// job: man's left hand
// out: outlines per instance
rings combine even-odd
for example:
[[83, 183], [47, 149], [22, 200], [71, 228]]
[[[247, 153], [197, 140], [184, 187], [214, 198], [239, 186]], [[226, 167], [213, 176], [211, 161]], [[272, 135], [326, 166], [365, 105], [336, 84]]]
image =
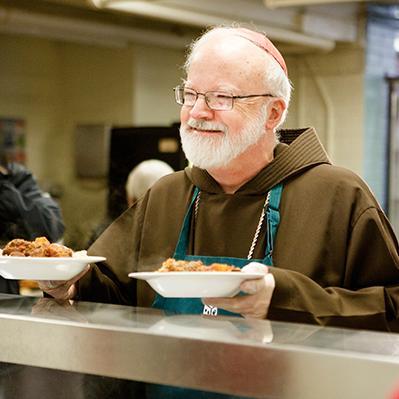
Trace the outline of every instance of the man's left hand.
[[243, 267], [241, 272], [261, 272], [265, 274], [264, 277], [258, 279], [248, 280], [241, 282], [240, 289], [245, 295], [239, 295], [232, 298], [206, 298], [202, 299], [202, 302], [207, 305], [223, 309], [232, 312], [241, 314], [244, 318], [250, 318], [265, 319], [267, 315], [275, 285], [275, 281], [273, 275], [268, 271], [268, 267], [262, 264], [255, 262], [251, 262], [251, 263]]

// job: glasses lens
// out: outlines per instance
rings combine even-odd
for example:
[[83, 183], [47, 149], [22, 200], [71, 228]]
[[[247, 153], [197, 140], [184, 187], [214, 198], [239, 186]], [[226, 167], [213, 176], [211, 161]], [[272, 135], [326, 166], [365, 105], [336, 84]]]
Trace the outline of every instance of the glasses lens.
[[185, 88], [182, 88], [182, 90], [183, 104], [187, 106], [192, 106], [195, 104], [197, 97], [197, 93], [193, 90]]
[[192, 106], [195, 104], [197, 97], [197, 93], [193, 90], [185, 88], [182, 86], [178, 86], [174, 89], [175, 93], [175, 99], [177, 103], [181, 105]]
[[216, 92], [207, 92], [206, 97], [207, 103], [210, 108], [214, 110], [231, 110], [233, 105], [233, 97], [230, 95], [226, 93]]
[[183, 91], [184, 91], [182, 87], [180, 86], [178, 86], [174, 88], [175, 98], [176, 103], [180, 105], [182, 105], [184, 104]]

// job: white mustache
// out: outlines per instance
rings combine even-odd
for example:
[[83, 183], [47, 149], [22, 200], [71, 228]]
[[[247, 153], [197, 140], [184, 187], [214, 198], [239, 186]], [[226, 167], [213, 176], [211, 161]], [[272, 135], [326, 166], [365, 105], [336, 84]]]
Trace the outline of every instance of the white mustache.
[[228, 130], [227, 126], [221, 123], [205, 121], [203, 120], [197, 120], [190, 118], [187, 123], [188, 126], [195, 129], [211, 131], [221, 131], [226, 134], [227, 132], [228, 134]]

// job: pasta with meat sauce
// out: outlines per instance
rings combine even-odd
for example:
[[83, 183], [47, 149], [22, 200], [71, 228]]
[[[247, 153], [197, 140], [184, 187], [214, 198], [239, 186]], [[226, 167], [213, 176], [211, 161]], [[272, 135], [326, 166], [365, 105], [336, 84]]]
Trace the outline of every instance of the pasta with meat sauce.
[[237, 267], [225, 264], [218, 263], [214, 263], [208, 266], [203, 264], [202, 261], [191, 261], [177, 260], [170, 258], [163, 262], [161, 268], [156, 271], [159, 272], [174, 272], [178, 271], [191, 272], [238, 272], [242, 270]]

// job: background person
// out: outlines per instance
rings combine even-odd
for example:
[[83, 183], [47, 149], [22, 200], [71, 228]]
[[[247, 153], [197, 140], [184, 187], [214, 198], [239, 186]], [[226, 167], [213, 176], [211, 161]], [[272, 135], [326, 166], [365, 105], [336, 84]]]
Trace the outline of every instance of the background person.
[[[166, 175], [174, 172], [171, 166], [160, 160], [154, 159], [150, 159], [141, 162], [132, 169], [129, 174], [125, 185], [127, 206], [130, 207], [145, 194], [148, 189], [160, 178]], [[113, 221], [109, 216], [95, 228], [86, 246], [89, 247], [103, 232]]]
[[[0, 165], [0, 247], [4, 247], [7, 242], [15, 238], [20, 238], [28, 240], [33, 240], [37, 237], [44, 236], [51, 242], [55, 242], [61, 239], [64, 232], [64, 226], [61, 211], [59, 205], [51, 198], [49, 194], [43, 192], [39, 187], [32, 173], [23, 166], [16, 163], [9, 163], [6, 165]], [[0, 292], [6, 293], [19, 294], [19, 289], [17, 281], [0, 278]]]
[[171, 166], [161, 160], [151, 159], [142, 162], [132, 169], [128, 176], [125, 187], [128, 206], [132, 206], [134, 202], [141, 198], [152, 185], [160, 178], [166, 175], [174, 172]]
[[[148, 285], [128, 278], [127, 272], [155, 270], [167, 257], [185, 260], [199, 259], [207, 263], [224, 262], [246, 269], [262, 270], [265, 277], [242, 283], [241, 290], [248, 295], [231, 298], [209, 298], [202, 301], [207, 305], [217, 306], [220, 314], [231, 312], [245, 317], [381, 330], [399, 331], [399, 265], [398, 242], [387, 219], [367, 185], [354, 173], [331, 164], [313, 128], [278, 131], [285, 118], [290, 98], [291, 88], [284, 59], [271, 42], [262, 34], [244, 28], [217, 28], [209, 31], [193, 44], [185, 66], [187, 75], [182, 85], [175, 88], [176, 101], [181, 105], [181, 139], [184, 152], [193, 166], [160, 179], [147, 193], [109, 227], [90, 248], [89, 253], [106, 256], [107, 262], [90, 266], [90, 270], [81, 280], [58, 283], [41, 282], [41, 288], [54, 297], [155, 307], [177, 313], [201, 313], [205, 307], [200, 299], [155, 297]], [[256, 265], [245, 266], [255, 259]]]

